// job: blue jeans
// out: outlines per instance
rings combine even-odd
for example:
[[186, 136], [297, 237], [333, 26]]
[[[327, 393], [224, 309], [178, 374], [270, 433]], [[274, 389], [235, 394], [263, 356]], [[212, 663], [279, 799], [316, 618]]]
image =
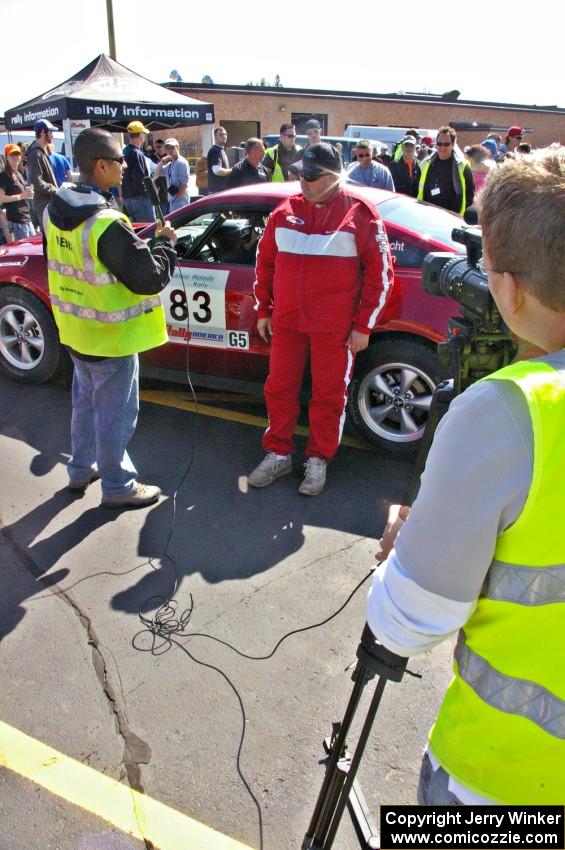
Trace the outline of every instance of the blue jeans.
[[84, 361], [71, 354], [74, 365], [72, 392], [72, 412], [71, 431], [72, 457], [68, 466], [69, 479], [74, 482], [86, 482], [97, 466], [100, 476], [103, 495], [125, 495], [131, 491], [137, 479], [137, 472], [126, 450], [128, 444], [135, 430], [139, 408], [139, 364], [137, 354], [93, 362]]
[[10, 222], [9, 225], [10, 230], [13, 235], [15, 240], [23, 239], [28, 237], [32, 237], [36, 235], [36, 231], [31, 222], [22, 223]]
[[154, 209], [148, 197], [130, 197], [122, 199], [125, 211], [132, 222], [152, 222], [156, 221]]
[[448, 789], [449, 775], [441, 766], [435, 772], [427, 753], [425, 753], [423, 759], [421, 767], [417, 796], [418, 805], [465, 805]]

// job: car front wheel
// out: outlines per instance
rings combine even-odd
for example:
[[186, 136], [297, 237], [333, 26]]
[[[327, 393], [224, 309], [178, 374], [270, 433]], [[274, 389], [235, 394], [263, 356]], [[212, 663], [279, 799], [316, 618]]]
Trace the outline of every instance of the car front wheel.
[[417, 452], [428, 418], [433, 393], [437, 384], [446, 377], [432, 348], [424, 342], [411, 338], [404, 340], [398, 338], [377, 340], [364, 352], [358, 356], [354, 377], [349, 388], [349, 415], [356, 429], [364, 438], [397, 455], [412, 455]]
[[11, 286], [0, 287], [0, 367], [5, 374], [22, 382], [39, 384], [47, 381], [54, 376], [60, 365], [61, 349], [54, 319], [42, 302], [27, 290]]

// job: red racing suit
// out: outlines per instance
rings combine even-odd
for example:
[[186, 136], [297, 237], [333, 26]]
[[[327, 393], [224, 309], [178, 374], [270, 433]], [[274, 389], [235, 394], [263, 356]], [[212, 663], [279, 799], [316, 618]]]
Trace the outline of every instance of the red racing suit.
[[343, 428], [348, 385], [352, 372], [354, 357], [346, 342], [352, 329], [369, 335], [376, 324], [392, 288], [393, 272], [388, 240], [383, 223], [375, 207], [351, 187], [343, 187], [325, 204], [313, 204], [300, 194], [287, 198], [272, 212], [258, 247], [255, 290], [258, 318], [272, 317], [273, 332], [270, 359], [270, 372], [264, 388], [270, 424], [263, 438], [263, 449], [285, 455], [293, 451], [293, 435], [299, 413], [299, 396], [305, 364], [309, 351], [312, 382], [312, 393], [309, 409], [310, 434], [305, 456], [331, 460], [339, 444]]

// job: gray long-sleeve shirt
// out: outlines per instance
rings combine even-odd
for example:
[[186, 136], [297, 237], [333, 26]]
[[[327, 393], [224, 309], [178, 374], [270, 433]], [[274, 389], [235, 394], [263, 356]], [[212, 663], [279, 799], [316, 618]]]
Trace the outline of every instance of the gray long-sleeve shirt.
[[[493, 556], [498, 534], [512, 524], [520, 514], [529, 490], [533, 467], [533, 436], [527, 404], [519, 388], [508, 380], [475, 384], [454, 401], [438, 428], [429, 454], [418, 497], [389, 557], [376, 572], [367, 602], [367, 620], [372, 631], [392, 652], [409, 656], [428, 650], [456, 632], [471, 617]], [[565, 350], [541, 358], [565, 375]]]

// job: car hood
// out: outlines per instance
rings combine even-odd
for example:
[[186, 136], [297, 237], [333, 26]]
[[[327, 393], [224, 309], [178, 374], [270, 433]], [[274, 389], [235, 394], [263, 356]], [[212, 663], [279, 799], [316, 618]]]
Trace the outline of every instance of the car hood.
[[111, 207], [111, 201], [104, 195], [85, 184], [64, 184], [50, 201], [48, 208], [50, 220], [58, 228], [65, 231], [73, 230], [88, 218], [100, 211]]

